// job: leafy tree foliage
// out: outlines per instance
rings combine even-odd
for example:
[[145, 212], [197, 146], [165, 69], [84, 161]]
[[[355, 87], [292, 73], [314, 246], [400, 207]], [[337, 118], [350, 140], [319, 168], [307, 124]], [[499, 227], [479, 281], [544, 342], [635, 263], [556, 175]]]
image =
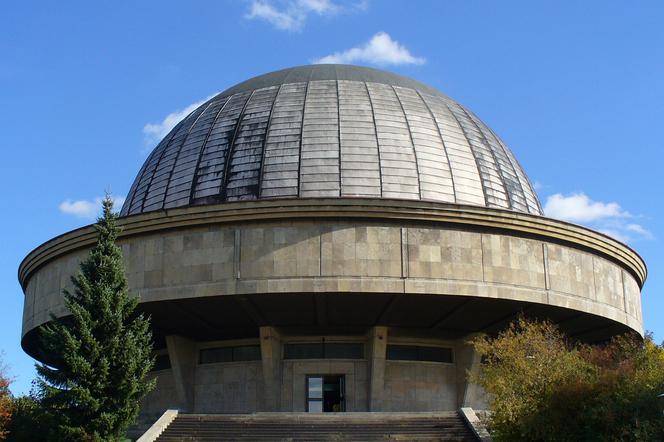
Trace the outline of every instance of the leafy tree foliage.
[[4, 368], [0, 363], [0, 440], [4, 440], [7, 436], [8, 432], [8, 427], [10, 423], [13, 411], [13, 406], [11, 396], [9, 389], [10, 381], [4, 374]]
[[648, 334], [644, 341], [637, 335], [630, 334], [616, 337], [608, 343], [594, 346], [570, 343], [554, 324], [546, 322], [530, 322], [521, 317], [495, 338], [484, 336], [476, 338], [473, 343], [483, 360], [481, 370], [471, 379], [483, 387], [489, 395], [491, 412], [490, 429], [495, 439], [501, 441], [664, 441], [664, 419], [657, 396], [664, 392], [664, 349], [654, 343]]
[[53, 440], [57, 440], [57, 422], [56, 417], [43, 407], [33, 390], [29, 395], [21, 396], [13, 398], [13, 413], [9, 428], [9, 433], [6, 440], [8, 442], [39, 442]]
[[146, 376], [153, 365], [151, 334], [148, 320], [135, 312], [138, 300], [129, 295], [120, 248], [115, 244], [119, 232], [111, 198], [107, 196], [103, 202], [103, 214], [96, 222], [97, 241], [86, 260], [80, 264], [80, 273], [72, 278], [74, 292], [64, 291], [65, 303], [71, 313], [68, 321], [52, 321], [41, 332], [41, 344], [45, 354], [52, 358], [48, 365], [37, 365], [39, 401], [56, 420], [57, 440], [117, 441], [137, 416], [140, 399], [153, 388], [153, 383], [148, 381]]

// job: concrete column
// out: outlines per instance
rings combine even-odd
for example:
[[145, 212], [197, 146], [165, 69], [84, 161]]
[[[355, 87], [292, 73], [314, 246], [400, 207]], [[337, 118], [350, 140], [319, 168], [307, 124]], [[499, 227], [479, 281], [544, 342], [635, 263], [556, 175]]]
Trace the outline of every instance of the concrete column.
[[467, 341], [473, 338], [474, 334], [464, 338], [461, 343], [457, 348], [456, 354], [457, 380], [457, 403], [459, 408], [464, 407], [469, 407], [475, 410], [482, 410], [487, 409], [486, 395], [483, 389], [477, 384], [469, 382], [469, 377], [478, 373], [481, 361], [481, 357]]
[[384, 397], [385, 379], [385, 370], [386, 350], [388, 330], [387, 326], [374, 326], [369, 333], [369, 364], [370, 368], [369, 399], [369, 411], [382, 411]]
[[166, 342], [173, 375], [174, 379], [179, 406], [182, 411], [194, 412], [195, 380], [195, 372], [198, 358], [198, 354], [195, 342], [183, 337], [174, 335], [166, 336]]
[[263, 378], [264, 394], [262, 404], [259, 405], [262, 411], [279, 411], [280, 405], [281, 381], [281, 367], [282, 363], [281, 352], [281, 337], [274, 327], [268, 326], [260, 326], [260, 340]]

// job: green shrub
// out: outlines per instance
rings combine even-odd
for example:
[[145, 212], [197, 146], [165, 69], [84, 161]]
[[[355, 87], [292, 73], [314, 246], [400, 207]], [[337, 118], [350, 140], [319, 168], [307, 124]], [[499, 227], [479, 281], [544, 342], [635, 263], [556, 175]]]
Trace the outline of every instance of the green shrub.
[[481, 385], [488, 394], [492, 415], [489, 426], [496, 441], [659, 441], [664, 440], [664, 420], [657, 396], [664, 391], [664, 348], [654, 343], [650, 334], [643, 339], [635, 334], [619, 336], [605, 344], [594, 346], [570, 343], [554, 324], [546, 322], [533, 322], [520, 318], [495, 338], [482, 336], [473, 340], [474, 347], [482, 357], [481, 370], [470, 379]]

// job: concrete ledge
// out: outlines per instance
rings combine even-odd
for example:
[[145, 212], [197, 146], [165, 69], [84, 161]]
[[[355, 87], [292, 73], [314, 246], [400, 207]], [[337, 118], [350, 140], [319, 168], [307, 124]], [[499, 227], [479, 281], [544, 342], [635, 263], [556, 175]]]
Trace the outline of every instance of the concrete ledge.
[[[135, 235], [196, 226], [266, 220], [340, 218], [353, 218], [422, 221], [514, 232], [542, 239], [552, 239], [579, 248], [589, 249], [619, 263], [635, 277], [641, 288], [647, 276], [647, 268], [642, 258], [630, 247], [606, 235], [581, 226], [540, 216], [509, 211], [472, 206], [399, 200], [355, 198], [313, 199], [299, 198], [227, 203], [207, 206], [197, 206], [157, 211], [122, 218], [119, 223], [123, 231], [119, 239]], [[31, 274], [37, 269], [53, 259], [79, 249], [91, 246], [96, 238], [94, 229], [89, 225], [58, 236], [44, 243], [28, 254], [19, 267], [19, 279], [24, 291]]]
[[[377, 206], [374, 200], [331, 201], [328, 206], [306, 201], [259, 202], [252, 211], [247, 203], [188, 208], [122, 218], [123, 234], [120, 238], [130, 291], [140, 294], [141, 303], [239, 296], [270, 295], [275, 301], [259, 300], [271, 312], [271, 307], [265, 303], [276, 302], [277, 295], [377, 294], [463, 296], [469, 299], [499, 299], [589, 313], [610, 320], [605, 327], [621, 324], [642, 334], [639, 270], [599, 248], [593, 248], [569, 236], [554, 240], [544, 226], [573, 229], [570, 225], [545, 218], [490, 209], [388, 201], [388, 206]], [[95, 239], [93, 228], [83, 228], [51, 240], [27, 256], [20, 271], [25, 295], [23, 321], [24, 348], [30, 353], [31, 341], [24, 338], [54, 315], [59, 318], [68, 314], [61, 295], [63, 289], [71, 289], [70, 276], [76, 274], [81, 260]], [[238, 300], [252, 321], [249, 326], [270, 322], [265, 313], [248, 304], [244, 298]], [[580, 227], [573, 227], [585, 240], [599, 239], [602, 235]], [[229, 221], [240, 211], [247, 218], [247, 222]], [[588, 330], [598, 329], [598, 323], [588, 324]], [[621, 244], [604, 239], [607, 246]], [[277, 217], [292, 214], [294, 219]], [[220, 302], [234, 304], [228, 299]]]
[[159, 419], [139, 438], [138, 438], [136, 442], [154, 442], [173, 421], [178, 415], [178, 410], [170, 409], [165, 411]]
[[475, 413], [473, 409], [469, 407], [461, 407], [460, 410], [460, 414], [461, 416], [469, 426], [479, 441], [484, 442], [492, 442], [492, 438], [487, 430]]

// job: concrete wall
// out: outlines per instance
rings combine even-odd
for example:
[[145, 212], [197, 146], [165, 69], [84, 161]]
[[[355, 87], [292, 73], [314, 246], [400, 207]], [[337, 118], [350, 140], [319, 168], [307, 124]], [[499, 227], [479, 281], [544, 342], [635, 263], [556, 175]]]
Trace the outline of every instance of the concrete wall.
[[[273, 350], [278, 353], [279, 379], [269, 386], [263, 380], [263, 367], [266, 361], [256, 361], [196, 364], [194, 378], [190, 383], [186, 378], [177, 378], [172, 368], [155, 372], [158, 382], [157, 389], [148, 395], [144, 401], [141, 412], [141, 421], [155, 420], [166, 408], [182, 408], [178, 396], [178, 386], [190, 391], [193, 396], [193, 406], [190, 410], [197, 413], [248, 413], [266, 410], [265, 403], [267, 397], [279, 398], [278, 407], [266, 411], [306, 412], [306, 375], [345, 375], [346, 412], [376, 411], [425, 411], [454, 410], [466, 404], [466, 373], [472, 366], [472, 351], [466, 344], [466, 338], [453, 341], [427, 338], [415, 339], [388, 338], [388, 328], [381, 326], [363, 336], [357, 336], [345, 342], [362, 342], [365, 346], [365, 358], [355, 360], [333, 359], [282, 360], [283, 342], [278, 343]], [[385, 348], [371, 344], [377, 336], [382, 336], [381, 340], [387, 344], [434, 345], [453, 349], [453, 363], [419, 361], [394, 361], [385, 359]], [[312, 336], [284, 336], [285, 342], [319, 342], [322, 337], [328, 341], [343, 342], [330, 336], [311, 337]], [[197, 355], [201, 349], [229, 345], [246, 344], [246, 341], [220, 341], [215, 343], [194, 343]], [[182, 364], [180, 350], [172, 344], [169, 348], [172, 365]], [[263, 345], [274, 346], [274, 342], [260, 340]]]
[[160, 417], [166, 409], [173, 409], [179, 406], [173, 374], [171, 369], [157, 371], [152, 374], [156, 380], [156, 388], [144, 398], [141, 404], [141, 409], [139, 417], [139, 423], [150, 425]]
[[[598, 254], [542, 240], [488, 232], [464, 231], [444, 226], [362, 221], [322, 221], [264, 222], [241, 226], [225, 224], [186, 228], [128, 237], [121, 240], [131, 292], [139, 293], [143, 302], [194, 297], [262, 293], [358, 292], [435, 294], [510, 299], [558, 306], [606, 317], [642, 332], [642, 324], [639, 285], [630, 272]], [[23, 334], [49, 320], [50, 314], [63, 315], [62, 288], [71, 287], [69, 280], [87, 251], [80, 250], [60, 254], [32, 273], [27, 281], [23, 321]]]
[[200, 413], [249, 413], [259, 410], [263, 395], [263, 389], [261, 361], [244, 362], [201, 364], [197, 367], [195, 382], [195, 412]]
[[385, 374], [385, 390], [382, 411], [446, 411], [458, 409], [456, 387], [456, 369], [455, 364], [430, 362], [386, 361]]

